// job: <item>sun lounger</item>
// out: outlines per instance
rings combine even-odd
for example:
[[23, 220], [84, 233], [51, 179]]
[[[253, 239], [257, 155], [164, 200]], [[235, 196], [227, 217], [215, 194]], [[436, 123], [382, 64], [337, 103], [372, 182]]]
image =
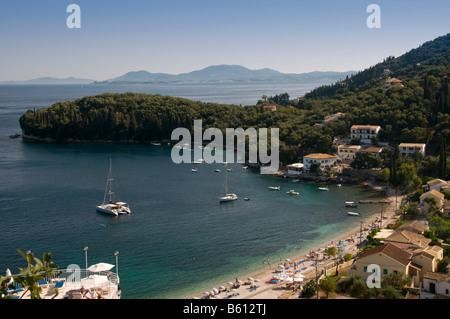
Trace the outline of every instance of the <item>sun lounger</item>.
[[64, 281], [58, 281], [57, 283], [56, 281], [54, 288], [57, 288], [58, 289], [63, 287], [64, 285]]

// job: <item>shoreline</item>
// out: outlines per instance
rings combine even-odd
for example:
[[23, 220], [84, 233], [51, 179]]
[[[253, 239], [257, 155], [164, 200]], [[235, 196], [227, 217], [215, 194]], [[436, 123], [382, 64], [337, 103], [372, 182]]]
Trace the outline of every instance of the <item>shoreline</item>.
[[[310, 255], [306, 248], [294, 254], [283, 262], [278, 262], [267, 269], [262, 269], [251, 272], [240, 278], [240, 286], [236, 289], [232, 289], [228, 283], [236, 283], [237, 277], [217, 287], [210, 287], [203, 291], [211, 292], [215, 289], [219, 288], [219, 292], [213, 297], [206, 297], [204, 293], [197, 291], [180, 299], [278, 299], [284, 294], [289, 293], [289, 299], [298, 296], [298, 292], [292, 292], [292, 289], [284, 289], [281, 287], [286, 286], [286, 282], [281, 281], [278, 283], [265, 283], [276, 275], [275, 271], [280, 265], [289, 270], [296, 269], [296, 273], [301, 273], [304, 277], [303, 285], [310, 280], [316, 278], [316, 267], [314, 264], [315, 260], [309, 258], [305, 255]], [[354, 258], [358, 251], [359, 237], [361, 229], [370, 229], [361, 232], [363, 239], [367, 236], [374, 227], [368, 227], [376, 222], [379, 223], [380, 213], [374, 213], [362, 220], [361, 225], [357, 228], [351, 228], [335, 235], [331, 241], [320, 241], [314, 250], [309, 251], [320, 256], [325, 249], [333, 246], [338, 248], [339, 242], [343, 242], [345, 246], [345, 254], [350, 253]], [[395, 191], [388, 187], [385, 198], [390, 202], [383, 210], [383, 219], [381, 228], [383, 228], [395, 220], [396, 212], [402, 200], [396, 201], [396, 196]], [[332, 258], [317, 262], [317, 268], [320, 272], [324, 269], [330, 269], [334, 270], [336, 266]], [[362, 184], [374, 190], [377, 186], [367, 182]], [[256, 285], [259, 288], [253, 289], [249, 288]], [[402, 198], [402, 194], [397, 196], [398, 197]], [[296, 264], [297, 268], [292, 267]]]

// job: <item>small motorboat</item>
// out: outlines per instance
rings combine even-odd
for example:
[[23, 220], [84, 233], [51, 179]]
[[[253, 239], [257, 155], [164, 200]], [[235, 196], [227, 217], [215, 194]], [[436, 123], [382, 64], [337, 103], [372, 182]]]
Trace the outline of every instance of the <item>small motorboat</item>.
[[360, 214], [356, 212], [348, 212], [348, 215], [353, 216], [360, 216]]
[[251, 199], [249, 198], [244, 198], [245, 201], [249, 201]]
[[345, 202], [346, 207], [357, 207], [357, 204], [354, 202]]
[[328, 187], [319, 187], [318, 189], [322, 191], [329, 191]]
[[299, 195], [299, 192], [297, 192], [294, 190], [290, 190], [290, 191], [286, 193], [289, 195]]
[[215, 169], [215, 172], [220, 172], [220, 169]]
[[281, 186], [269, 186], [268, 188], [271, 190], [276, 190], [280, 191], [281, 190]]
[[233, 170], [234, 169], [230, 168], [226, 170], [229, 172], [233, 172]]
[[192, 172], [198, 172], [198, 169], [192, 169]]

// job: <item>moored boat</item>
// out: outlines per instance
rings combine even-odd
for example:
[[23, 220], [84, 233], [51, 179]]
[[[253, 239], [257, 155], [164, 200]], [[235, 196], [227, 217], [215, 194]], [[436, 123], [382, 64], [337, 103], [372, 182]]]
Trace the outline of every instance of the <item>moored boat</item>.
[[[113, 182], [114, 180], [112, 174], [112, 161], [110, 158], [110, 167], [107, 179], [107, 181], [103, 203], [100, 205], [96, 206], [97, 211], [103, 213], [115, 216], [128, 214], [132, 213], [127, 203], [120, 201], [115, 201], [115, 193], [113, 190]], [[107, 195], [109, 195], [109, 203], [106, 202]]]
[[357, 207], [357, 204], [354, 202], [345, 202], [346, 207]]
[[281, 190], [281, 186], [269, 186], [268, 188], [271, 190], [279, 190], [277, 191]]
[[347, 214], [351, 216], [360, 216], [360, 214], [356, 212], [348, 212]]
[[290, 190], [290, 191], [286, 193], [289, 195], [299, 195], [299, 192], [297, 192], [294, 190]]

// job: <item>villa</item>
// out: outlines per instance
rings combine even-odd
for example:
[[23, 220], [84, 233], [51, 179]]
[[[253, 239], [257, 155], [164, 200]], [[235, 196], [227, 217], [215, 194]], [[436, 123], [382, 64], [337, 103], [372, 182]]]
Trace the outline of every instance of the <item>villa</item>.
[[371, 138], [376, 137], [377, 137], [379, 132], [381, 128], [380, 126], [370, 125], [353, 125], [350, 130], [350, 133], [351, 139], [359, 138], [361, 142], [367, 144], [371, 143]]
[[418, 150], [424, 157], [425, 155], [425, 150], [426, 144], [420, 143], [402, 143], [399, 145], [400, 153], [404, 156], [408, 156], [413, 155], [416, 150]]
[[428, 191], [435, 190], [439, 192], [443, 190], [448, 188], [449, 184], [449, 183], [441, 179], [434, 179], [432, 180], [427, 182], [427, 189]]
[[384, 88], [382, 89], [387, 90], [393, 87], [404, 87], [404, 86], [401, 80], [396, 78], [388, 78], [385, 82]]
[[445, 195], [441, 193], [434, 189], [432, 189], [432, 190], [422, 194], [420, 197], [420, 200], [419, 205], [421, 209], [421, 212], [426, 213], [424, 214], [428, 213], [430, 206], [430, 204], [425, 201], [426, 198], [430, 198], [435, 200], [436, 204], [436, 208], [440, 211], [442, 211], [444, 206]]
[[337, 157], [333, 155], [326, 154], [320, 153], [313, 153], [303, 157], [303, 160], [304, 170], [309, 171], [312, 164], [316, 163], [320, 163], [322, 168], [329, 168], [334, 165], [335, 165], [337, 161]]
[[357, 152], [361, 150], [361, 146], [359, 145], [352, 145], [342, 144], [338, 146], [338, 156], [344, 161], [352, 161], [355, 159], [356, 155]]
[[412, 279], [411, 287], [419, 287], [426, 274], [432, 273], [436, 270], [438, 262], [443, 256], [443, 249], [437, 246], [428, 246], [424, 249], [413, 244], [403, 243], [395, 243], [389, 242], [365, 251], [354, 263], [349, 270], [349, 275], [359, 275], [365, 281], [371, 273], [367, 271], [369, 265], [375, 264], [380, 266], [381, 278], [392, 273], [403, 273]]
[[348, 271], [349, 275], [358, 275], [365, 281], [371, 273], [367, 271], [369, 266], [374, 264], [380, 266], [381, 276], [381, 281], [383, 277], [392, 273], [403, 273], [412, 278], [413, 280], [413, 284], [417, 286], [419, 285], [419, 277], [420, 267], [412, 262], [413, 253], [407, 251], [392, 243], [385, 243], [385, 244], [366, 250], [353, 264]]
[[275, 105], [270, 105], [268, 106], [263, 106], [263, 110], [266, 111], [276, 111], [277, 109]]

